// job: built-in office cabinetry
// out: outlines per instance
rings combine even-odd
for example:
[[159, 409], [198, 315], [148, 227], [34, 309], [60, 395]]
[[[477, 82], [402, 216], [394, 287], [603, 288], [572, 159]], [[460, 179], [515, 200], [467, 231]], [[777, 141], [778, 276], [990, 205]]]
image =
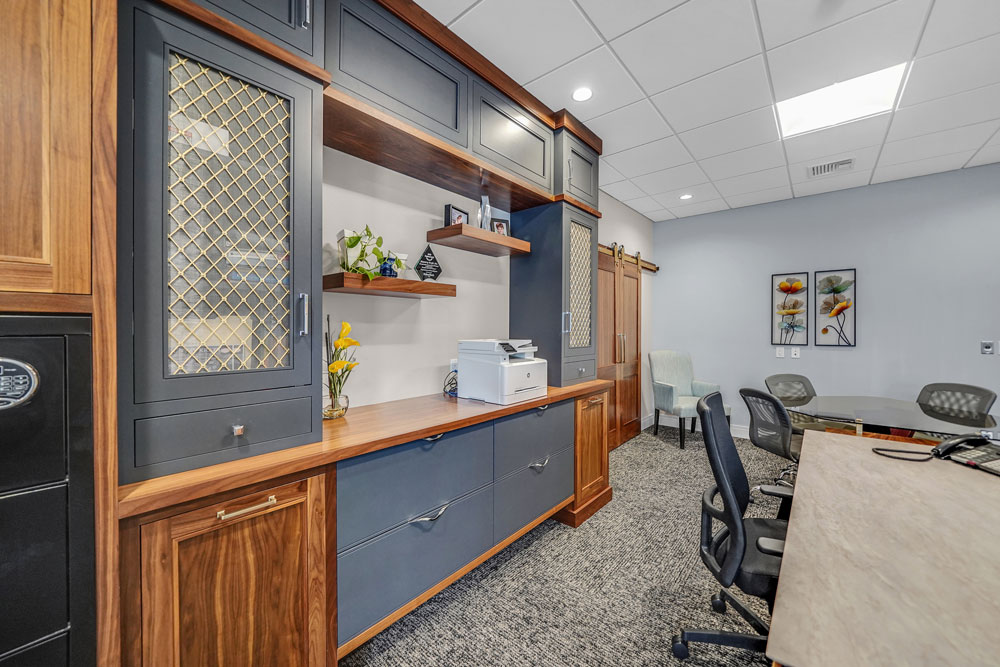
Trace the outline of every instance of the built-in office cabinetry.
[[523, 177], [551, 191], [553, 186], [552, 170], [553, 148], [553, 131], [542, 123], [519, 108], [496, 91], [479, 80], [473, 84], [472, 107], [472, 150], [506, 170]]
[[119, 260], [119, 434], [121, 481], [129, 482], [319, 440], [321, 418], [317, 377], [319, 311], [310, 307], [319, 290], [320, 85], [154, 4], [122, 2], [120, 35]]
[[325, 0], [194, 0], [213, 12], [242, 26], [249, 29], [273, 43], [320, 66], [324, 64], [324, 49]]
[[516, 212], [511, 216], [511, 230], [514, 235], [531, 243], [532, 254], [512, 257], [510, 265], [510, 336], [516, 338], [530, 338], [539, 348], [538, 355], [548, 361], [548, 384], [562, 386], [596, 378], [597, 219], [574, 206], [564, 203], [554, 203]]
[[596, 209], [598, 208], [599, 168], [599, 154], [581, 141], [574, 135], [565, 129], [560, 129], [555, 134], [554, 182], [555, 186], [554, 194], [568, 195]]

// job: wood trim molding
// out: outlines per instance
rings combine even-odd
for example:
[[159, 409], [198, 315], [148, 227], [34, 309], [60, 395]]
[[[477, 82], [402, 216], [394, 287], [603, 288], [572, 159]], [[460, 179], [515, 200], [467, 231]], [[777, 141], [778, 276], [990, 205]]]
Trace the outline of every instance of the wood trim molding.
[[571, 196], [564, 194], [559, 194], [554, 196], [554, 201], [560, 202], [563, 201], [578, 208], [591, 215], [597, 218], [601, 218], [602, 214], [596, 209]]
[[565, 127], [586, 144], [600, 154], [603, 147], [600, 138], [565, 110], [554, 112], [484, 56], [412, 0], [376, 0], [387, 10], [522, 107], [553, 130]]
[[63, 294], [12, 292], [0, 292], [0, 312], [9, 313], [62, 313], [87, 314], [92, 311], [92, 297], [88, 294]]
[[328, 71], [254, 33], [247, 29], [196, 4], [191, 0], [159, 0], [163, 4], [211, 29], [215, 30], [249, 47], [297, 70], [327, 86], [331, 83], [331, 75]]
[[609, 486], [596, 494], [581, 507], [574, 509], [568, 506], [562, 509], [552, 517], [560, 522], [575, 528], [581, 525], [594, 514], [612, 500], [613, 494], [613, 488]]
[[572, 503], [575, 496], [571, 496], [546, 512], [515, 533], [488, 550], [483, 554], [444, 579], [429, 589], [337, 648], [337, 656], [340, 660], [374, 636], [394, 623], [409, 613], [493, 556], [498, 553], [544, 521]]
[[[656, 273], [659, 271], [659, 266], [644, 259], [638, 254], [632, 255], [622, 252], [620, 254], [622, 261], [640, 265], [641, 269]], [[599, 253], [614, 257], [616, 252], [609, 246], [599, 243], [598, 248]]]

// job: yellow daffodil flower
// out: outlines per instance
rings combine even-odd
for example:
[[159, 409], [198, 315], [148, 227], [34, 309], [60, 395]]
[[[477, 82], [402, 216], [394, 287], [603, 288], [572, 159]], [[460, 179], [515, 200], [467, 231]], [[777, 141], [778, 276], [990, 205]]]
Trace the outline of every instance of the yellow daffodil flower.
[[347, 337], [350, 332], [352, 327], [347, 321], [343, 321], [340, 329], [339, 338], [343, 338]]
[[348, 365], [348, 361], [344, 360], [338, 360], [331, 363], [328, 368], [329, 372], [334, 373], [339, 371], [343, 369]]
[[349, 347], [356, 346], [360, 346], [359, 342], [351, 338], [347, 337], [342, 337], [337, 339], [334, 343], [334, 347], [337, 349], [345, 349]]

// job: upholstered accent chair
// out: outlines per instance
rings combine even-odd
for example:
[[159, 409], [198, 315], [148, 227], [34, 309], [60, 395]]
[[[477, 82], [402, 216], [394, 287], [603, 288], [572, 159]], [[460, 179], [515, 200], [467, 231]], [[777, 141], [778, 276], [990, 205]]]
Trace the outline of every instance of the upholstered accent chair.
[[[648, 353], [654, 393], [654, 434], [658, 434], [660, 412], [679, 418], [680, 446], [683, 450], [685, 443], [686, 419], [691, 418], [691, 433], [695, 430], [697, 418], [697, 405], [700, 398], [719, 390], [719, 385], [694, 379], [693, 374], [693, 367], [690, 355], [684, 352], [668, 350], [659, 350]], [[726, 420], [730, 419], [731, 409], [729, 405], [724, 405]]]

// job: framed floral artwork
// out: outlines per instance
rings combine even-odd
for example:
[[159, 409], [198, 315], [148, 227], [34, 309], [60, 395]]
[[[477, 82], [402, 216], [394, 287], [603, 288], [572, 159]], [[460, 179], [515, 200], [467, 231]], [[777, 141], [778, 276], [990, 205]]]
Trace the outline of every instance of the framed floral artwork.
[[772, 274], [771, 280], [771, 345], [808, 345], [808, 283], [809, 271]]
[[816, 301], [814, 336], [816, 346], [852, 347], [856, 346], [856, 269], [843, 269], [842, 270], [820, 271], [814, 272], [814, 285]]

